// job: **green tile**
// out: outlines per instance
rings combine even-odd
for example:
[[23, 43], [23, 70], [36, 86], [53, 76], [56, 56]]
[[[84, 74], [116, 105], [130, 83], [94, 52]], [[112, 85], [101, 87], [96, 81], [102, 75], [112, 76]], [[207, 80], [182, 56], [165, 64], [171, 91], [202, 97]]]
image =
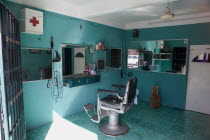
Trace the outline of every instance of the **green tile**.
[[[66, 120], [79, 126], [89, 131], [94, 133], [98, 135], [98, 140], [210, 140], [210, 116], [198, 113], [177, 109], [163, 106], [159, 109], [152, 109], [149, 107], [149, 103], [141, 102], [138, 106], [134, 105], [130, 111], [125, 114], [120, 115], [120, 120], [125, 123], [129, 126], [129, 131], [126, 135], [114, 137], [107, 136], [100, 132], [99, 128], [99, 124], [92, 122], [85, 112], [81, 112], [70, 116], [66, 118]], [[47, 125], [27, 132], [27, 140], [44, 140], [52, 124]], [[108, 118], [106, 118], [101, 122], [108, 121]], [[66, 139], [71, 139], [70, 137]]]

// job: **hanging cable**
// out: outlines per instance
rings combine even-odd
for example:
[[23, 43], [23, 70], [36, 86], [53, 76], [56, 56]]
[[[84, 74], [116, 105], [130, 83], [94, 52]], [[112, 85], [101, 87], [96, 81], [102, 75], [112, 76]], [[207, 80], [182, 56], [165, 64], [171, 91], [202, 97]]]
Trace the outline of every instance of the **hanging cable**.
[[50, 80], [48, 80], [48, 82], [47, 87], [50, 88], [51, 86], [51, 93], [52, 99], [55, 103], [60, 102], [62, 101], [63, 95], [63, 90], [62, 81], [60, 75], [61, 74], [57, 71], [54, 71], [54, 74], [52, 79]]

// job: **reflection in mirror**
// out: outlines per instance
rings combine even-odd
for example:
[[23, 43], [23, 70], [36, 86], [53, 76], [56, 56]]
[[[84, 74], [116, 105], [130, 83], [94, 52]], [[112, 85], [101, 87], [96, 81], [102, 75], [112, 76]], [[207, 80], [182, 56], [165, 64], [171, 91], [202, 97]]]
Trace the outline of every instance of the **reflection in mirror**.
[[197, 62], [206, 63], [210, 63], [210, 54], [204, 53], [205, 54], [201, 54], [197, 56], [193, 59], [193, 62]]
[[142, 64], [142, 60], [143, 60], [142, 56], [139, 55], [139, 51], [134, 49], [128, 49], [128, 52], [127, 65], [128, 68], [137, 68], [138, 66]]
[[52, 57], [52, 50], [42, 49], [37, 49], [23, 48], [21, 49], [22, 71], [22, 77], [23, 81], [31, 81], [38, 80], [51, 79], [52, 77], [52, 61], [51, 63]]
[[106, 66], [105, 65], [105, 60], [103, 59], [98, 59], [97, 62], [97, 69], [98, 71], [103, 70], [104, 70]]
[[85, 66], [91, 64], [93, 64], [93, 53], [90, 53], [90, 46], [84, 45], [75, 45], [71, 44], [73, 45], [67, 45], [64, 47], [62, 47], [62, 64], [63, 76], [68, 76], [78, 74], [76, 75], [83, 74], [85, 70]]
[[121, 68], [122, 60], [122, 52], [120, 48], [112, 48], [107, 50], [106, 51], [106, 66], [108, 67], [117, 68]]
[[168, 72], [172, 73], [185, 74], [186, 72], [186, 54], [187, 50], [188, 40], [184, 39], [178, 39], [174, 40], [167, 40], [147, 41], [136, 41], [132, 42], [132, 41], [128, 43], [128, 48], [127, 52], [128, 56], [127, 61], [127, 68], [130, 69], [141, 70], [145, 71], [158, 72]]

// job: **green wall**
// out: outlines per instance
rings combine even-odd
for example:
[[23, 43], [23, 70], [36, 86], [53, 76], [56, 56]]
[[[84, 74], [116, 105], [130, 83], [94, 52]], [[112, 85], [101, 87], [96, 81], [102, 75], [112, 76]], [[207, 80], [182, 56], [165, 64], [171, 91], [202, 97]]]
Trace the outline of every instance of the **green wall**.
[[[21, 34], [21, 46], [24, 47], [50, 48], [50, 37], [53, 36], [55, 49], [60, 53], [60, 43], [83, 44], [94, 45], [99, 42], [103, 42], [107, 46], [114, 48], [123, 48], [123, 69], [125, 74], [130, 71], [138, 78], [138, 86], [140, 93], [140, 99], [149, 101], [150, 96], [153, 85], [158, 85], [160, 89], [161, 101], [162, 104], [174, 107], [185, 108], [187, 80], [187, 75], [181, 75], [160, 73], [126, 70], [126, 50], [128, 41], [145, 40], [179, 39], [188, 38], [190, 45], [203, 44], [210, 44], [210, 23], [166, 27], [156, 28], [140, 29], [140, 36], [137, 38], [132, 38], [132, 30], [126, 31], [95, 23], [74, 18], [50, 12], [44, 11], [44, 35]], [[47, 87], [47, 80], [42, 81], [30, 82], [24, 83], [24, 101], [26, 125], [28, 129], [38, 127], [52, 121], [53, 119], [53, 111], [64, 117], [83, 110], [82, 106], [90, 102], [96, 104], [96, 90], [99, 88], [110, 88], [112, 83], [116, 83], [120, 84], [124, 83], [129, 77], [127, 76], [123, 79], [120, 78], [120, 71], [118, 70], [109, 69], [106, 71], [101, 71], [101, 82], [93, 84], [72, 88], [63, 88], [63, 100], [59, 103], [56, 104], [52, 101], [50, 91]], [[19, 18], [20, 14], [20, 9], [24, 7], [24, 6], [7, 2], [7, 5]], [[61, 72], [61, 63], [54, 63], [54, 70], [57, 70]], [[98, 56], [104, 56], [103, 52], [99, 51], [95, 54]], [[83, 25], [83, 29], [80, 31], [80, 25]], [[110, 77], [112, 78], [110, 83]]]
[[[61, 102], [56, 104], [52, 101], [50, 89], [47, 88], [47, 80], [41, 81], [37, 81], [24, 83], [24, 97], [25, 117], [27, 129], [35, 128], [50, 122], [53, 120], [53, 111], [57, 113], [63, 117], [70, 115], [83, 110], [83, 105], [84, 105], [90, 102], [96, 104], [97, 99], [96, 92], [98, 88], [111, 88], [112, 83], [122, 84], [122, 80], [120, 77], [120, 70], [113, 70], [101, 72], [101, 82], [78, 87], [70, 88], [64, 87], [63, 92], [63, 98]], [[27, 34], [21, 33], [21, 47], [44, 48], [50, 48], [50, 37], [53, 36], [54, 40], [54, 46], [56, 50], [60, 53], [60, 47], [61, 43], [82, 44], [94, 45], [99, 42], [103, 42], [107, 46], [115, 48], [120, 48], [124, 47], [125, 43], [125, 31], [123, 30], [95, 23], [66, 16], [50, 12], [44, 11], [44, 35], [37, 35]], [[16, 16], [20, 18], [20, 10], [25, 6], [16, 4], [10, 2], [6, 2], [7, 6]], [[61, 62], [57, 63], [54, 63], [54, 70], [61, 72]], [[82, 25], [84, 29], [80, 30], [80, 25]], [[110, 83], [110, 77], [112, 78]]]
[[[161, 73], [157, 73], [144, 71], [126, 70], [126, 66], [124, 64], [124, 68], [125, 72], [131, 71], [135, 77], [136, 75], [138, 79], [138, 88], [140, 91], [140, 99], [147, 101], [149, 102], [153, 84], [154, 85], [158, 85], [159, 87], [159, 91], [161, 98], [161, 104], [173, 107], [181, 108], [184, 109], [185, 107], [186, 98], [187, 82], [187, 75], [182, 75]], [[183, 25], [179, 26], [161, 27], [157, 28], [139, 29], [140, 35], [138, 38], [133, 38], [132, 35], [132, 30], [127, 30], [126, 33], [126, 47], [123, 52], [126, 53], [126, 48], [129, 46], [130, 42], [128, 41], [136, 41], [153, 40], [176, 39], [189, 39], [189, 45], [198, 45], [210, 44], [210, 23], [203, 23], [201, 24]], [[126, 62], [126, 57], [124, 57], [124, 62]]]
[[40, 68], [43, 67], [52, 67], [52, 63], [50, 61], [52, 58], [52, 54], [47, 53], [47, 50], [41, 50], [41, 52], [37, 54], [33, 53], [31, 53], [30, 54], [29, 49], [22, 49], [21, 51], [22, 67], [24, 70], [25, 68], [29, 75], [29, 79], [30, 81], [33, 80], [40, 80]]

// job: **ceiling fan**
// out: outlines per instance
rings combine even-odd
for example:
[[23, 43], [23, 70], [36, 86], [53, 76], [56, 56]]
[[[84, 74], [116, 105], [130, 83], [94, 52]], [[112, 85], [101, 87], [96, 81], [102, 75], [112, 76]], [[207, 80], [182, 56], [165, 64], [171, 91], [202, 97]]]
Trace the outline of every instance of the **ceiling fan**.
[[165, 20], [170, 19], [171, 19], [176, 15], [172, 12], [171, 11], [171, 10], [169, 6], [169, 2], [168, 0], [167, 6], [164, 12], [160, 17], [160, 18]]
[[[194, 7], [192, 6], [188, 8], [181, 8], [176, 10], [172, 12], [171, 9], [172, 8], [168, 5], [170, 4], [169, 2], [171, 1], [167, 1], [167, 7], [166, 5], [165, 10], [163, 14], [160, 10], [154, 10], [158, 8], [160, 9], [158, 5], [156, 6], [149, 6], [137, 8], [129, 10], [127, 11], [131, 14], [137, 16], [154, 17], [160, 17], [162, 19], [171, 19], [175, 17], [175, 15], [178, 16], [183, 15], [187, 15], [189, 14], [203, 12], [210, 11], [210, 3], [198, 3], [195, 8], [195, 5]], [[181, 7], [183, 6], [181, 5], [186, 5], [189, 0], [187, 1], [185, 1], [177, 4]]]

